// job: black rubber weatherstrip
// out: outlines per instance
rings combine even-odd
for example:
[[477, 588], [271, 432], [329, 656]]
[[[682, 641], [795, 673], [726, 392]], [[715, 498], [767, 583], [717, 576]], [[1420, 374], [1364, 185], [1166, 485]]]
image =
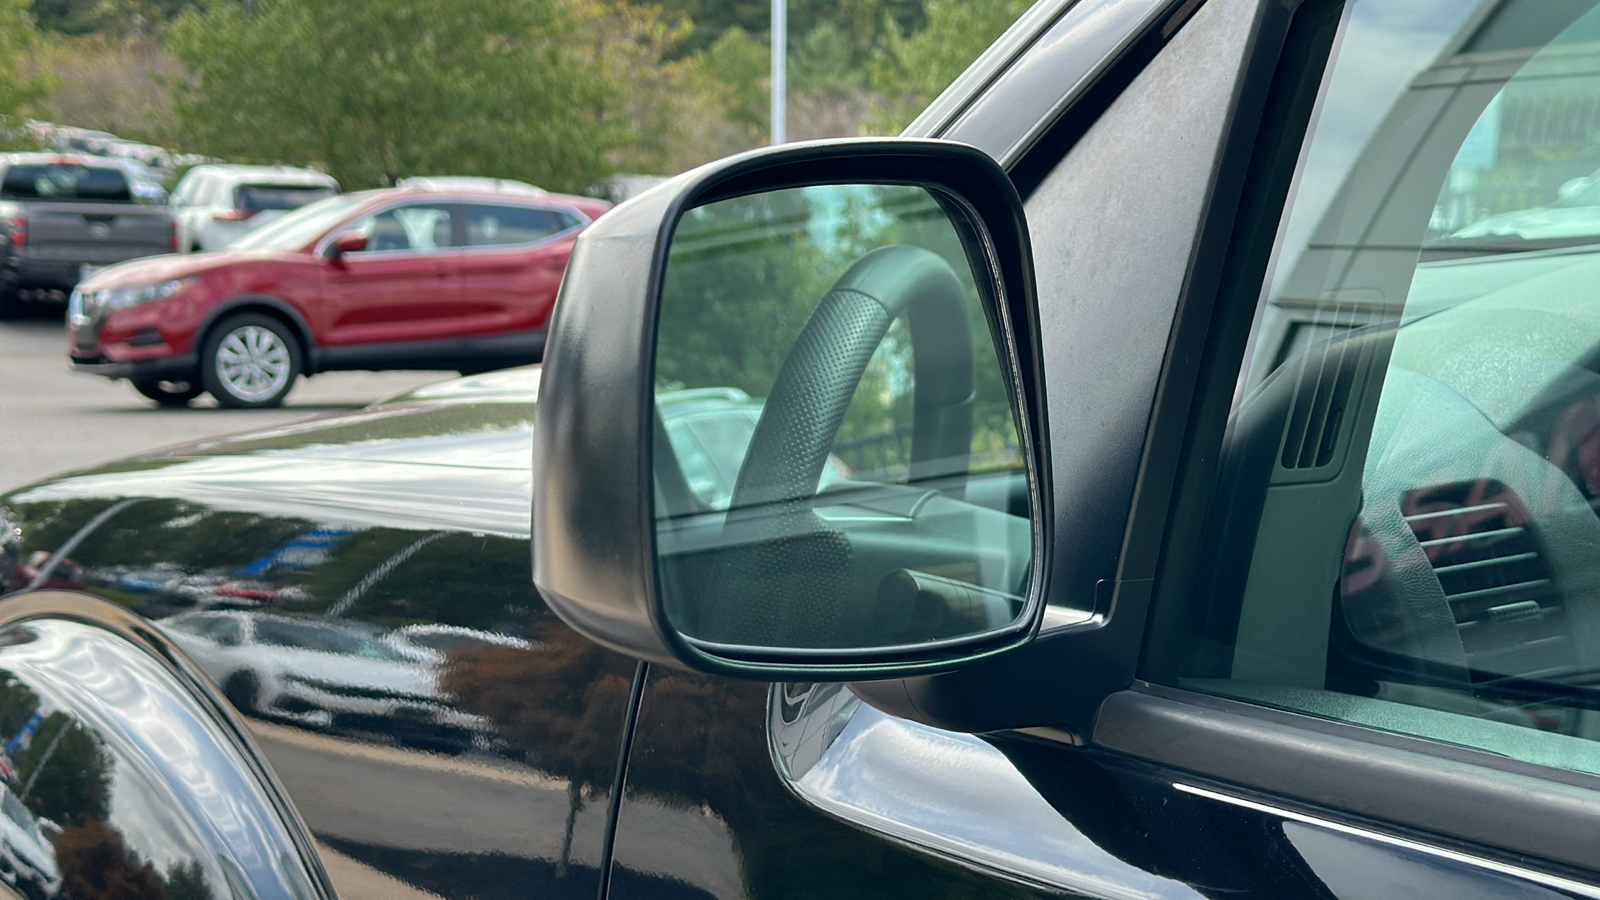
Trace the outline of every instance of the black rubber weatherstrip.
[[607, 809], [606, 825], [599, 864], [598, 900], [607, 900], [610, 887], [614, 845], [623, 793], [626, 784], [628, 764], [644, 688], [650, 665], [641, 659], [636, 666], [624, 719], [618, 761]]

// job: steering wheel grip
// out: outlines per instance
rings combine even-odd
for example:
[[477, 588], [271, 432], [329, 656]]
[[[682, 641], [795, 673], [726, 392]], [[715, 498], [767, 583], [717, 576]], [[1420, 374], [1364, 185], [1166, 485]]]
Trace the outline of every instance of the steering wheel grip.
[[908, 245], [892, 245], [863, 254], [833, 285], [807, 322], [779, 372], [755, 431], [733, 492], [731, 506], [736, 509], [812, 497], [846, 411], [868, 363], [897, 315], [908, 313], [913, 351], [915, 381], [911, 479], [964, 472], [971, 440], [975, 353], [964, 288], [948, 263], [934, 252]]

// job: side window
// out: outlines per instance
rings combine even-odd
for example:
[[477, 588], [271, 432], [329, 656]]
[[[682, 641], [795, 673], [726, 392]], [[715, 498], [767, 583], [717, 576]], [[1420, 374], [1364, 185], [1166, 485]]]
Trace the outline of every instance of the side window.
[[218, 644], [225, 646], [237, 646], [241, 644], [243, 639], [243, 629], [240, 622], [231, 618], [216, 620], [214, 624], [209, 630], [208, 636], [212, 637]]
[[452, 209], [446, 204], [413, 204], [391, 208], [365, 218], [351, 226], [350, 230], [364, 232], [368, 237], [368, 244], [363, 253], [418, 251], [422, 252], [450, 248], [452, 244]]
[[189, 205], [198, 179], [185, 177], [176, 187], [170, 199], [170, 205], [176, 207]]
[[465, 246], [471, 247], [511, 246], [532, 243], [567, 229], [576, 223], [571, 214], [540, 208], [504, 205], [470, 204], [464, 207], [466, 229]]
[[1181, 658], [1147, 658], [1148, 671], [1181, 686], [1487, 750], [1538, 763], [1600, 773], [1600, 340], [1600, 142], [1600, 13], [1592, 2], [1501, 3], [1480, 17], [1468, 6], [1418, 8], [1398, 0], [1351, 2], [1282, 226], [1223, 455], [1224, 479], [1205, 539], [1216, 575], [1188, 614]]
[[191, 190], [189, 202], [195, 206], [210, 206], [215, 187], [215, 179], [200, 176]]

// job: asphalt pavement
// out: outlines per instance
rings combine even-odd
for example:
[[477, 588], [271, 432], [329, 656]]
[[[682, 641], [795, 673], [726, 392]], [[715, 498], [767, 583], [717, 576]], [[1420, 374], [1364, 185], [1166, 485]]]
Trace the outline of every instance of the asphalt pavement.
[[61, 316], [40, 315], [18, 321], [0, 322], [0, 494], [65, 470], [89, 467], [143, 451], [325, 415], [359, 407], [379, 398], [455, 375], [451, 372], [334, 372], [301, 379], [282, 408], [270, 410], [223, 410], [207, 396], [194, 401], [188, 409], [163, 409], [136, 393], [130, 384], [73, 372], [68, 368]]

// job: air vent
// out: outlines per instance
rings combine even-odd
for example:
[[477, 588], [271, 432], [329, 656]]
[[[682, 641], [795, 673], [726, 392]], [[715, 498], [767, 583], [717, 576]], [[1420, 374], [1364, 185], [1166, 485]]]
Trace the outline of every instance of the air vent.
[[1353, 304], [1331, 302], [1318, 310], [1315, 326], [1335, 335], [1319, 346], [1311, 346], [1284, 364], [1298, 368], [1294, 400], [1285, 427], [1280, 462], [1282, 468], [1290, 471], [1322, 468], [1335, 462], [1339, 455], [1340, 434], [1348, 413], [1358, 374], [1368, 354], [1365, 341], [1349, 332], [1358, 322]]
[[1572, 673], [1576, 664], [1575, 650], [1562, 605], [1520, 499], [1502, 483], [1488, 479], [1410, 491], [1401, 499], [1403, 516], [1422, 547], [1447, 597], [1475, 683], [1507, 678], [1548, 679]]

